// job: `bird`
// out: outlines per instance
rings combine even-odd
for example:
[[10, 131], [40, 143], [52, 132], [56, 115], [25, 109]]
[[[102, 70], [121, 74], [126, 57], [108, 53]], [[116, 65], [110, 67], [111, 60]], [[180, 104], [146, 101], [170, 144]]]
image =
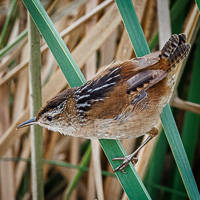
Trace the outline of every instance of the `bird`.
[[93, 78], [80, 87], [70, 88], [64, 90], [52, 99], [48, 101], [44, 107], [40, 110], [37, 116], [18, 125], [18, 128], [37, 124], [41, 126], [65, 135], [87, 138], [110, 139], [123, 139], [142, 136], [146, 134], [148, 135], [147, 139], [131, 154], [124, 157], [114, 158], [112, 160], [121, 160], [122, 162], [114, 171], [119, 171], [124, 172], [124, 168], [131, 162], [137, 161], [136, 153], [148, 143], [152, 138], [158, 134], [158, 130], [156, 126], [163, 108], [169, 101], [170, 97], [173, 92], [173, 88], [175, 81], [176, 64], [182, 61], [189, 53], [191, 46], [186, 40], [186, 35], [183, 33], [172, 35], [161, 50], [146, 55], [142, 57], [138, 57], [120, 62], [116, 62], [112, 63], [102, 70]]

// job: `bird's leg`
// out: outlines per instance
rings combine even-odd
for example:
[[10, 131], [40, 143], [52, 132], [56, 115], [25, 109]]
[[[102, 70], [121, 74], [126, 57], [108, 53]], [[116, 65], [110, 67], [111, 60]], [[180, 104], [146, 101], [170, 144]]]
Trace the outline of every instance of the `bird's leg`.
[[154, 128], [151, 129], [147, 134], [149, 135], [145, 141], [131, 154], [126, 156], [122, 157], [113, 158], [112, 160], [114, 161], [118, 160], [123, 161], [118, 167], [114, 169], [114, 172], [119, 171], [123, 172], [124, 174], [124, 168], [132, 161], [135, 165], [134, 161], [138, 162], [137, 161], [138, 159], [139, 158], [135, 157], [138, 152], [155, 136], [158, 134], [158, 129], [154, 127]]

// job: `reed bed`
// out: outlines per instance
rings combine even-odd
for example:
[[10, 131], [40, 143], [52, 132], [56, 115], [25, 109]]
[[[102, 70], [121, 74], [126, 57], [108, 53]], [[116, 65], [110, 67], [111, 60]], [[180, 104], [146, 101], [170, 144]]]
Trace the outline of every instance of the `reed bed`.
[[[199, 158], [200, 149], [199, 145], [200, 99], [200, 84], [199, 80], [200, 68], [200, 31], [199, 0], [197, 3], [187, 0], [153, 0], [149, 1], [145, 0], [106, 0], [102, 1], [94, 0], [54, 0], [32, 1], [2, 0], [0, 6], [0, 94], [1, 103], [0, 114], [0, 199], [4, 200], [23, 199], [100, 199], [124, 199], [199, 199], [200, 177], [199, 169], [200, 165]], [[121, 61], [146, 54], [160, 49], [172, 33], [185, 33], [192, 46], [190, 54], [185, 62], [179, 64], [176, 76], [176, 86], [169, 105], [165, 107], [158, 124], [161, 133], [138, 154], [139, 161], [134, 168], [132, 164], [126, 168], [126, 174], [118, 172], [114, 175], [112, 167], [116, 167], [119, 163], [112, 163], [111, 158], [132, 152], [141, 142], [142, 138], [133, 138], [120, 141], [110, 140], [89, 140], [61, 135], [43, 128], [41, 136], [37, 129], [35, 134], [28, 128], [16, 130], [16, 125], [30, 117], [30, 110], [36, 113], [40, 106], [67, 87], [76, 87], [91, 79], [100, 68], [114, 61]], [[41, 83], [37, 82], [40, 69], [40, 57], [41, 59]], [[29, 47], [36, 42], [41, 41], [36, 49]], [[29, 100], [33, 91], [36, 96], [35, 100]], [[36, 33], [35, 27], [40, 31], [40, 35]], [[40, 100], [40, 86], [41, 88], [42, 100]]]

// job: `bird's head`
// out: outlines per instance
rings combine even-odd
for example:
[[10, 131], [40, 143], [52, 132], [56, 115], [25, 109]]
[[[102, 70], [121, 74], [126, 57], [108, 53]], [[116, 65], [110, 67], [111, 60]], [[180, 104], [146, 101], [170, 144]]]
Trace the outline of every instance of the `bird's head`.
[[69, 124], [68, 124], [70, 116], [68, 116], [67, 107], [67, 103], [70, 98], [70, 91], [71, 89], [68, 90], [65, 90], [59, 94], [51, 100], [47, 102], [46, 106], [41, 109], [37, 116], [22, 123], [17, 126], [17, 128], [20, 128], [36, 124], [54, 131], [58, 131], [61, 132], [61, 128], [62, 129], [66, 128]]

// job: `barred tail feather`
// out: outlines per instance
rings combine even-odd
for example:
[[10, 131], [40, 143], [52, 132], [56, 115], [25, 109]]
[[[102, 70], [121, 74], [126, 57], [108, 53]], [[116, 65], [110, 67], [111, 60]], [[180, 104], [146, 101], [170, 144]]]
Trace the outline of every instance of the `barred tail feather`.
[[170, 66], [178, 63], [182, 60], [187, 56], [189, 52], [191, 47], [190, 44], [186, 43], [186, 38], [185, 34], [181, 33], [183, 34], [176, 34], [172, 35], [168, 41], [166, 43], [162, 49], [161, 52], [160, 56], [161, 60], [166, 61]]

